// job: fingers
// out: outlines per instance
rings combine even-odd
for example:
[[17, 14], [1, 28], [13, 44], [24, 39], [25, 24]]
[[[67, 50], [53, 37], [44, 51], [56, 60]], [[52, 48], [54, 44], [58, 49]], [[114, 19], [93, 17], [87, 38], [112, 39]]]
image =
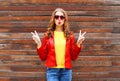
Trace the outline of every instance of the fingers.
[[82, 34], [80, 29], [79, 36], [80, 37], [81, 37], [85, 35], [87, 33], [85, 32]]
[[31, 33], [33, 36], [36, 35], [32, 32]]
[[87, 33], [85, 31], [81, 36], [83, 36]]
[[34, 32], [31, 32], [33, 38], [36, 39], [34, 38], [39, 38], [39, 36], [37, 32], [36, 33], [36, 29]]
[[82, 34], [80, 29], [79, 36], [80, 37], [82, 37], [87, 33], [85, 32]]
[[37, 30], [34, 31], [37, 36], [39, 34], [35, 31]]
[[35, 31], [30, 33], [34, 36], [36, 36], [34, 35], [39, 36], [37, 32], [36, 33], [36, 29]]
[[84, 35], [87, 33], [85, 31], [82, 35], [81, 31], [81, 29], [79, 33], [78, 41], [82, 39], [85, 39]]

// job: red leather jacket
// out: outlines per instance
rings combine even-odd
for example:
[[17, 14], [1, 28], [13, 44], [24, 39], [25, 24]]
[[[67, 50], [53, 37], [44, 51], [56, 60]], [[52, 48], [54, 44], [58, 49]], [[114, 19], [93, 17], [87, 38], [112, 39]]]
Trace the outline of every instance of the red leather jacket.
[[[46, 60], [46, 67], [53, 67], [57, 66], [56, 61], [56, 56], [55, 58], [56, 53], [55, 55], [54, 41], [54, 34], [49, 38], [48, 39], [45, 33], [42, 40], [42, 45], [38, 50], [37, 48], [37, 52], [39, 56], [39, 57], [42, 61]], [[81, 46], [80, 48], [75, 44], [75, 40], [74, 35], [71, 35], [69, 39], [68, 37], [66, 40], [66, 46], [65, 61], [65, 68], [72, 68], [71, 60], [76, 60], [78, 56], [80, 51], [81, 51]]]

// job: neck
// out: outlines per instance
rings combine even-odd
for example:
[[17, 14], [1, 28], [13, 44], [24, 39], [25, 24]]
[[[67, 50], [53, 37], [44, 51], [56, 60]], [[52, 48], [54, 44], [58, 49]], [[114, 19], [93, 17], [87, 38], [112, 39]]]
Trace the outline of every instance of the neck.
[[62, 26], [56, 26], [56, 29], [54, 30], [59, 31], [63, 31]]

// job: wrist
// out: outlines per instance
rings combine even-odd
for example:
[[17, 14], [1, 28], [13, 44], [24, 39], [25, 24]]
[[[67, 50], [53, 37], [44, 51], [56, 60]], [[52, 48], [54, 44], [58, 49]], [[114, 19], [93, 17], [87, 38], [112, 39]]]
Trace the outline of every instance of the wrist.
[[39, 49], [41, 47], [41, 43], [37, 43], [37, 48]]
[[37, 45], [38, 50], [41, 46], [39, 45]]
[[80, 49], [81, 44], [77, 44], [77, 45]]

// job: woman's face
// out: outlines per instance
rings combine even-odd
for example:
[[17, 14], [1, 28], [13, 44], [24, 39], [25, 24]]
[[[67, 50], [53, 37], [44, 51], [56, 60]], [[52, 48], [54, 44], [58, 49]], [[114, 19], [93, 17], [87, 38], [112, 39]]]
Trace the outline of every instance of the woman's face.
[[56, 12], [54, 17], [56, 26], [62, 26], [64, 24], [65, 18], [63, 13], [59, 11], [57, 12]]

